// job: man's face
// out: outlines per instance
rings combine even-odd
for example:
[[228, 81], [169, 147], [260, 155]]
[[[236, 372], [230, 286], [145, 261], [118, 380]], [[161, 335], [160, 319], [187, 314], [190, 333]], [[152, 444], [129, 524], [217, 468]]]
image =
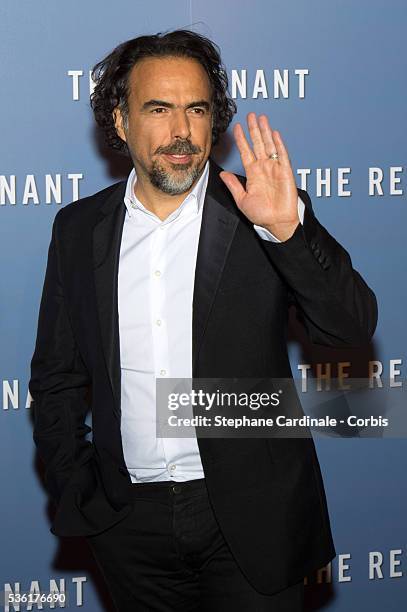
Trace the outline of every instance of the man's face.
[[116, 112], [116, 128], [120, 137], [126, 141], [138, 176], [147, 177], [155, 187], [168, 194], [175, 195], [184, 193], [190, 189], [199, 176], [209, 156], [212, 138], [212, 110], [210, 82], [204, 69], [198, 62], [189, 58], [166, 57], [143, 59], [134, 66], [129, 77], [129, 91], [127, 124], [119, 109]]

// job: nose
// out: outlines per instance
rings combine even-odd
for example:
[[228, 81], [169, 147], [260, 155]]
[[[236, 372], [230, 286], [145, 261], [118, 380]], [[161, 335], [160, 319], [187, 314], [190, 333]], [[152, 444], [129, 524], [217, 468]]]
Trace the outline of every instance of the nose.
[[177, 138], [188, 139], [191, 135], [190, 124], [188, 116], [186, 112], [182, 109], [178, 109], [173, 113], [172, 130], [172, 137]]

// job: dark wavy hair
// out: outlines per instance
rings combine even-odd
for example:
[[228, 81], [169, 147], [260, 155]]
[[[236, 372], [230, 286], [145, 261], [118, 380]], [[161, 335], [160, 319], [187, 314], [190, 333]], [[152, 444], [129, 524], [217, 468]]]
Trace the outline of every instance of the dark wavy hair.
[[92, 69], [92, 78], [96, 85], [91, 96], [91, 105], [97, 123], [103, 131], [107, 145], [128, 155], [127, 145], [118, 135], [114, 126], [113, 110], [118, 106], [126, 122], [128, 114], [129, 78], [131, 70], [137, 62], [145, 58], [154, 57], [183, 57], [195, 59], [202, 65], [208, 75], [212, 91], [213, 122], [212, 135], [212, 144], [216, 144], [221, 133], [225, 132], [236, 110], [236, 105], [228, 92], [228, 78], [221, 60], [219, 47], [207, 38], [189, 30], [182, 29], [169, 32], [138, 37], [127, 41], [119, 45]]

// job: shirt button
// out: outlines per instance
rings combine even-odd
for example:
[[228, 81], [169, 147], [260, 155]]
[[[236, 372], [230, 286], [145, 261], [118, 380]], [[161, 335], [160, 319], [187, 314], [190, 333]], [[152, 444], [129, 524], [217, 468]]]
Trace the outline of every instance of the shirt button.
[[160, 270], [156, 270], [154, 274], [155, 274], [155, 276], [159, 277], [161, 275], [161, 271]]
[[160, 230], [164, 230], [165, 229], [165, 225], [160, 225], [159, 228], [160, 226]]
[[173, 464], [169, 466], [170, 471], [173, 472], [176, 470], [176, 465]]
[[162, 322], [159, 318], [158, 320], [157, 318], [156, 323], [159, 327], [160, 326]]
[[132, 204], [131, 202], [131, 207], [134, 209], [138, 206], [133, 202]]
[[166, 375], [166, 371], [165, 369], [161, 369], [160, 372], [161, 375], [164, 376]]

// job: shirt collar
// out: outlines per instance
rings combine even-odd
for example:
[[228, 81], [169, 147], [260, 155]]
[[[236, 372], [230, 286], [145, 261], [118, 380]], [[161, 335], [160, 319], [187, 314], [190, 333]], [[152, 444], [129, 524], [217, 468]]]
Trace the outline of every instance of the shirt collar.
[[[195, 214], [198, 214], [202, 208], [204, 202], [208, 180], [209, 170], [209, 159], [207, 161], [201, 176], [191, 192], [187, 195], [180, 205], [165, 221], [169, 220], [176, 216], [187, 207], [187, 206], [193, 210]], [[134, 190], [137, 181], [138, 180], [134, 166], [128, 177], [126, 187], [124, 198], [124, 202], [126, 206], [128, 214], [131, 217], [137, 209], [142, 211], [152, 216], [157, 217], [153, 213], [146, 208], [135, 195]]]

